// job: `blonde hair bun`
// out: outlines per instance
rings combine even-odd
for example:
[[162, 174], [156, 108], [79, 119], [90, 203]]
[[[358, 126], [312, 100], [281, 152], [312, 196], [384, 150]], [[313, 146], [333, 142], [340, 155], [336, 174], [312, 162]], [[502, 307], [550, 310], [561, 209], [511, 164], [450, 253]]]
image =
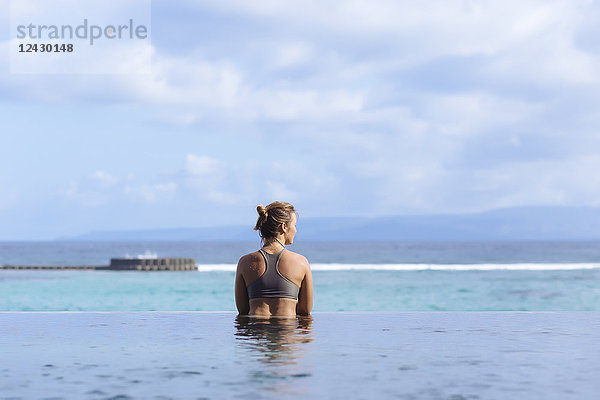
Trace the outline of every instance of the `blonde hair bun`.
[[259, 215], [259, 216], [263, 217], [264, 216], [266, 217], [268, 213], [267, 212], [266, 208], [262, 205], [258, 205], [257, 207], [257, 211]]

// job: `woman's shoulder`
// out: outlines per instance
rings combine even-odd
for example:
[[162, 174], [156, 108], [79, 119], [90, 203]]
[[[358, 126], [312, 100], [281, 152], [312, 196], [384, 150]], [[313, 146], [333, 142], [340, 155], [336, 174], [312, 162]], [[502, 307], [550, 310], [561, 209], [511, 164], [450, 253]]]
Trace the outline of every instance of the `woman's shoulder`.
[[250, 253], [243, 256], [239, 259], [238, 264], [239, 265], [246, 265], [258, 263], [262, 260], [262, 257], [258, 250], [254, 252]]
[[306, 257], [300, 254], [286, 249], [286, 250], [282, 255], [290, 261], [296, 263], [302, 264], [307, 266], [310, 264], [309, 263]]

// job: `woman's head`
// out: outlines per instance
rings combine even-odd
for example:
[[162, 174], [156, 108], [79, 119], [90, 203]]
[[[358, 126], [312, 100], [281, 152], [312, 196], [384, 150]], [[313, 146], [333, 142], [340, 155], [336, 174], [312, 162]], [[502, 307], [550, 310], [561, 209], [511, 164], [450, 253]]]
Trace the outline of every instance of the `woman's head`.
[[291, 244], [296, 231], [295, 227], [296, 221], [296, 211], [291, 204], [284, 202], [277, 201], [269, 204], [265, 207], [261, 205], [257, 206], [258, 218], [254, 230], [259, 231], [260, 235], [263, 239], [273, 239], [282, 234], [285, 236], [286, 244]]

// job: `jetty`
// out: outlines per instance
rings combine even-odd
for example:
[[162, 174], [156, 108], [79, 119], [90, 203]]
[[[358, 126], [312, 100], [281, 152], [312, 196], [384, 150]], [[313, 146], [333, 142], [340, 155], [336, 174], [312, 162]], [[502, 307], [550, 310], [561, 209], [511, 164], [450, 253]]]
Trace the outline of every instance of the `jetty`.
[[109, 265], [105, 266], [81, 265], [0, 265], [0, 269], [31, 270], [102, 270], [125, 271], [197, 271], [197, 267], [195, 259], [191, 258], [111, 258]]

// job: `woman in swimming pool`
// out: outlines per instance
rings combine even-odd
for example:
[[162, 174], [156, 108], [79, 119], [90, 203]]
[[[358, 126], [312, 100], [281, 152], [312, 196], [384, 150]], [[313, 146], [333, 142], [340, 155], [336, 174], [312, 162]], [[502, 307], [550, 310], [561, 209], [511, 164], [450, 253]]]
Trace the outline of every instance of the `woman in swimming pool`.
[[244, 256], [238, 261], [235, 283], [235, 299], [239, 315], [262, 316], [260, 317], [309, 315], [312, 309], [313, 297], [312, 275], [308, 260], [302, 255], [286, 250], [285, 246], [293, 243], [296, 232], [296, 211], [291, 204], [283, 202], [274, 202], [265, 207], [259, 205], [257, 209], [259, 216], [254, 230], [258, 230], [262, 239], [263, 247], [259, 250]]

